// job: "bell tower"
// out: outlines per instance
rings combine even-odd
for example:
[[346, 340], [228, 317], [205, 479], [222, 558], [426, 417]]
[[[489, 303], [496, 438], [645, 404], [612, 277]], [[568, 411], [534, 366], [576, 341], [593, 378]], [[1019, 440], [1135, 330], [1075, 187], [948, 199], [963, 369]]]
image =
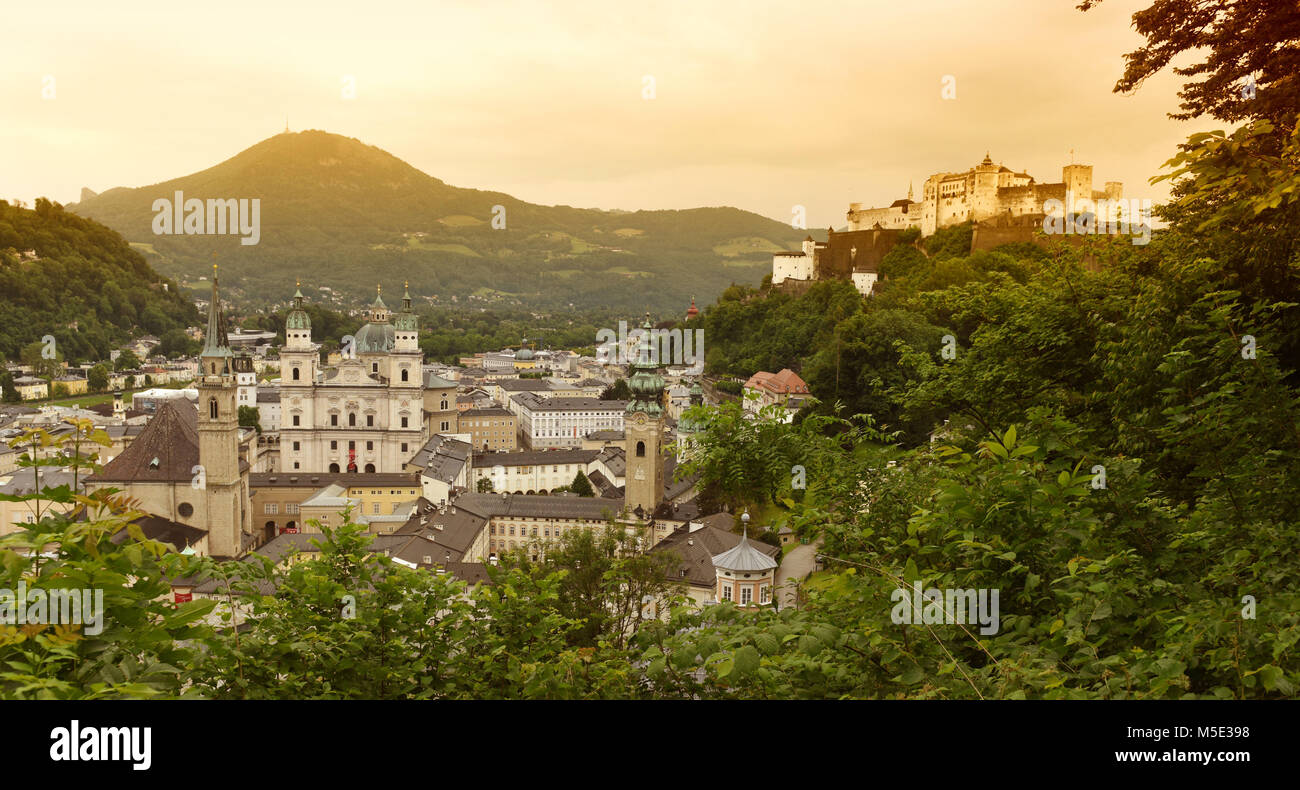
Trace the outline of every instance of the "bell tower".
[[205, 505], [209, 552], [215, 557], [236, 557], [244, 545], [242, 535], [251, 516], [246, 506], [246, 492], [240, 471], [236, 370], [251, 360], [236, 357], [229, 348], [226, 324], [221, 313], [217, 268], [213, 265], [213, 286], [204, 345], [200, 355], [200, 374], [197, 380], [198, 400], [199, 470], [195, 470], [194, 486], [201, 489]]
[[661, 453], [663, 430], [662, 394], [665, 382], [658, 372], [659, 366], [648, 312], [636, 356], [630, 365], [631, 375], [627, 382], [633, 398], [627, 405], [624, 422], [626, 470], [625, 503], [628, 510], [644, 520], [649, 521], [661, 500], [664, 487]]

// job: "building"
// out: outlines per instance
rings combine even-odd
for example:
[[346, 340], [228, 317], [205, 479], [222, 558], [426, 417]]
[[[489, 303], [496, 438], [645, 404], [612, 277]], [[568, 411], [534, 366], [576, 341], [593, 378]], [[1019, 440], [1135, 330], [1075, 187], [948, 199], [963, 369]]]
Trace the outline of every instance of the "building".
[[503, 407], [468, 409], [459, 414], [460, 433], [469, 434], [472, 446], [478, 450], [511, 452], [517, 449], [518, 422], [516, 415]]
[[[408, 292], [404, 295], [402, 311], [393, 316], [378, 293], [367, 313], [368, 321], [353, 338], [353, 350], [336, 367], [319, 370], [318, 348], [312, 342], [310, 320], [303, 307], [301, 290], [294, 293], [294, 308], [286, 317], [286, 342], [280, 352], [280, 468], [281, 472], [328, 473], [348, 472], [367, 473], [399, 472], [423, 443], [426, 405], [422, 389], [422, 354], [417, 343], [418, 325]], [[455, 414], [454, 404], [448, 404], [450, 413]]]
[[152, 414], [157, 412], [161, 404], [171, 401], [187, 402], [197, 408], [198, 392], [197, 388], [171, 389], [155, 388], [132, 393], [132, 409]]
[[[10, 469], [11, 477], [0, 486], [0, 495], [21, 496], [37, 493], [36, 481], [39, 473], [40, 492], [66, 485], [77, 494], [84, 493], [84, 481], [87, 473], [82, 469], [74, 489], [74, 479], [78, 477], [71, 468], [42, 467], [23, 467]], [[0, 535], [12, 533], [37, 522], [37, 502], [32, 500], [12, 501], [0, 500]], [[41, 517], [70, 511], [76, 504], [54, 502], [48, 499], [43, 499], [38, 502]], [[6, 452], [2, 457], [16, 456], [20, 453], [16, 448], [5, 447]], [[16, 467], [17, 456], [13, 459]]]
[[847, 213], [848, 229], [842, 233], [829, 229], [827, 242], [815, 242], [809, 235], [798, 252], [779, 252], [773, 256], [772, 285], [794, 290], [812, 281], [837, 279], [851, 281], [862, 295], [871, 296], [880, 277], [879, 266], [884, 256], [898, 243], [904, 231], [916, 228], [926, 237], [943, 228], [973, 222], [972, 250], [990, 249], [1007, 242], [1047, 243], [1035, 232], [1047, 214], [1048, 201], [1059, 201], [1069, 211], [1087, 211], [1103, 198], [1112, 204], [1122, 199], [1123, 190], [1121, 182], [1105, 182], [1103, 191], [1093, 191], [1092, 166], [1072, 163], [1062, 168], [1062, 182], [1038, 184], [1031, 176], [994, 163], [987, 154], [981, 163], [962, 173], [935, 173], [924, 181], [921, 201], [914, 201], [910, 185], [907, 198], [896, 200], [887, 207], [865, 208], [859, 203], [851, 204]]
[[774, 595], [775, 573], [779, 564], [773, 556], [781, 551], [779, 547], [762, 544], [764, 550], [760, 550], [757, 544], [751, 543], [745, 533], [735, 546], [711, 558], [716, 575], [716, 601], [733, 601], [739, 606], [747, 608], [771, 605]]
[[21, 376], [13, 379], [14, 386], [22, 400], [33, 400], [44, 399], [49, 396], [49, 385], [42, 379], [30, 376]]
[[512, 397], [519, 420], [519, 430], [525, 445], [528, 449], [578, 448], [587, 434], [597, 430], [620, 430], [624, 428], [625, 401], [566, 397], [544, 398], [530, 391]]
[[811, 398], [807, 384], [796, 374], [787, 368], [775, 374], [764, 371], [756, 372], [744, 385], [744, 407], [747, 412], [756, 413], [768, 406], [778, 406], [785, 410], [785, 422], [791, 421], [795, 413], [805, 405]]
[[625, 478], [625, 505], [640, 519], [649, 520], [661, 501], [665, 485], [661, 444], [664, 432], [664, 412], [662, 400], [665, 383], [654, 360], [653, 338], [649, 331], [652, 326], [647, 313], [639, 351], [629, 366], [630, 374], [628, 385], [634, 399], [625, 404], [626, 420], [624, 425], [626, 469]]
[[201, 374], [196, 382], [198, 409], [183, 401], [162, 400], [154, 417], [125, 449], [85, 481], [88, 493], [107, 487], [119, 488], [140, 503], [140, 509], [152, 516], [201, 530], [208, 536], [203, 551], [222, 558], [238, 557], [255, 545], [249, 484], [250, 462], [243, 455], [236, 408], [236, 372], [252, 368], [250, 358], [233, 354], [227, 344], [215, 266], [205, 342], [200, 356]]
[[[309, 517], [318, 517], [327, 526], [337, 526], [342, 520], [338, 512], [343, 506], [331, 512], [326, 508], [309, 513], [302, 512], [303, 505], [323, 490], [336, 485], [342, 490], [337, 495], [355, 506], [353, 521], [360, 523], [369, 523], [368, 518], [379, 515], [390, 516], [403, 504], [412, 502], [420, 497], [421, 487], [418, 473], [299, 474], [278, 472], [250, 474], [249, 478], [255, 521], [259, 533], [266, 541], [279, 535], [303, 532], [319, 533], [319, 529], [306, 523]], [[320, 506], [323, 500], [317, 499], [315, 504]]]
[[1062, 167], [1062, 182], [1038, 184], [1030, 175], [994, 163], [987, 153], [982, 162], [962, 173], [943, 172], [930, 175], [924, 183], [921, 202], [913, 202], [910, 187], [907, 199], [895, 201], [890, 207], [863, 209], [860, 204], [852, 204], [847, 214], [850, 230], [919, 228], [924, 236], [932, 235], [936, 230], [969, 221], [981, 222], [994, 219], [1027, 216], [1041, 217], [1046, 214], [1045, 202], [1054, 199], [1069, 203], [1071, 212], [1077, 202], [1105, 199], [1118, 202], [1123, 196], [1122, 182], [1106, 182], [1102, 191], [1093, 191], [1093, 166], [1072, 163]]
[[433, 435], [407, 464], [407, 470], [419, 472], [423, 498], [431, 502], [445, 503], [451, 500], [457, 491], [471, 490], [472, 478], [471, 467], [472, 447], [470, 443], [460, 438], [439, 434]]
[[480, 481], [489, 481], [493, 493], [507, 492], [519, 494], [548, 494], [555, 488], [570, 485], [580, 470], [586, 475], [593, 470], [591, 466], [600, 454], [597, 450], [566, 449], [560, 450], [478, 453], [473, 457], [473, 473], [470, 490], [479, 492]]
[[[739, 564], [726, 555], [745, 541], [752, 549], [767, 558], [775, 567], [781, 548], [763, 543], [749, 543], [745, 537], [711, 523], [715, 518], [711, 516], [679, 527], [657, 544], [653, 551], [673, 554], [677, 560], [668, 572], [669, 580], [683, 584], [689, 597], [699, 606], [723, 600], [723, 589], [729, 589], [733, 601], [739, 601], [743, 594], [735, 585], [743, 582], [751, 587], [749, 596], [765, 603], [773, 600], [774, 574], [757, 576], [758, 571], [725, 569], [715, 564], [715, 556], [727, 564]], [[766, 564], [747, 555], [749, 565]], [[756, 591], [751, 588], [757, 583], [761, 588]], [[730, 522], [730, 514], [722, 514], [726, 519]]]
[[442, 377], [427, 368], [423, 373], [423, 416], [425, 437], [440, 433], [459, 433], [459, 410], [457, 406], [458, 384]]
[[279, 431], [281, 426], [280, 395], [278, 389], [267, 387], [259, 387], [256, 391], [256, 407], [259, 413], [259, 423], [264, 433], [275, 433]]

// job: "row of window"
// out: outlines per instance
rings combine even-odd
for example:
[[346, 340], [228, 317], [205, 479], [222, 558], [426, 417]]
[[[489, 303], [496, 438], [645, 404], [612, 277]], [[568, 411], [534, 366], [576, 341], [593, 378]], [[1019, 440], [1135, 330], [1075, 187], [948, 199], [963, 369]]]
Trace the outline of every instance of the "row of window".
[[[264, 514], [269, 515], [274, 515], [278, 514], [279, 503], [264, 503]], [[285, 503], [285, 514], [297, 514], [301, 511], [299, 504], [293, 503]]]
[[[747, 605], [753, 601], [753, 589], [754, 585], [740, 585], [740, 598], [739, 603], [742, 605]], [[732, 584], [724, 582], [721, 586], [721, 600], [726, 601], [733, 601]], [[766, 604], [770, 602], [770, 585], [762, 584], [759, 590], [759, 603]]]

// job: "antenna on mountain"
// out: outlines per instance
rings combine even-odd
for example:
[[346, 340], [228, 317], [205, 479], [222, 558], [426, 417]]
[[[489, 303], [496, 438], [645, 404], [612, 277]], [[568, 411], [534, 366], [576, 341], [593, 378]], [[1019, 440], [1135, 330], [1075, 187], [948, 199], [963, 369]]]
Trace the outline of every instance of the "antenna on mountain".
[[286, 134], [290, 132], [288, 120], [287, 115], [286, 117], [286, 121], [284, 133], [286, 133]]

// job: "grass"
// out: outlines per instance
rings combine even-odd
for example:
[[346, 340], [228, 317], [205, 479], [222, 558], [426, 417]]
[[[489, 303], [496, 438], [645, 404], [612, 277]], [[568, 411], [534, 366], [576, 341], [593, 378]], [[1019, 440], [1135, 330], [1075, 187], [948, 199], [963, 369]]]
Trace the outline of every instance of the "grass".
[[450, 243], [430, 243], [416, 237], [411, 237], [407, 239], [407, 248], [429, 251], [438, 251], [449, 252], [462, 255], [474, 257], [482, 257], [479, 253], [462, 244]]
[[[36, 408], [40, 406], [49, 405], [86, 407], [111, 402], [113, 398], [113, 392], [92, 393], [55, 399], [24, 401], [20, 404]], [[134, 393], [152, 389], [183, 389], [190, 383], [180, 384], [169, 383], [165, 385], [157, 385], [150, 387], [141, 386], [134, 389], [122, 389], [123, 399], [129, 403], [130, 396]]]
[[645, 231], [641, 229], [627, 228], [622, 228], [614, 231], [615, 235], [626, 238], [634, 237], [644, 235]]
[[757, 237], [738, 237], [723, 242], [713, 247], [714, 253], [728, 257], [758, 253], [771, 253], [788, 251], [786, 248], [765, 238]]
[[469, 215], [453, 215], [441, 218], [438, 220], [441, 224], [452, 227], [460, 227], [473, 226], [485, 224], [486, 221]]

